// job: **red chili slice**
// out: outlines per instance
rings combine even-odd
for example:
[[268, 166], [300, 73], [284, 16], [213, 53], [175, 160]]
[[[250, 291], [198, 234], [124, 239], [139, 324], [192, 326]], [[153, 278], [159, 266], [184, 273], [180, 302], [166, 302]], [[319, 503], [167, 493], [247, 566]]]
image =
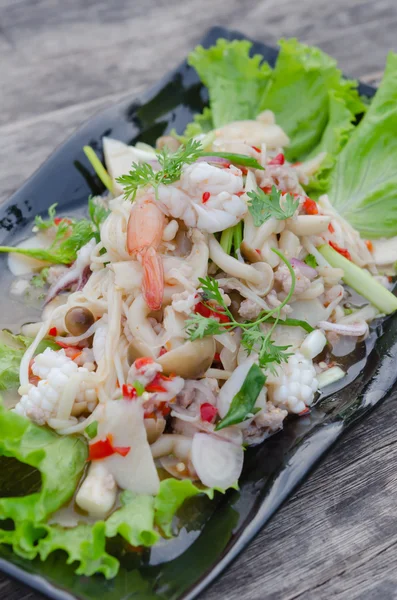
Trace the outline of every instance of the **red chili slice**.
[[138, 370], [142, 369], [141, 368], [153, 363], [154, 361], [152, 357], [143, 357], [136, 359], [134, 364], [136, 369]]
[[261, 153], [261, 149], [260, 148], [256, 146], [252, 146], [252, 147], [256, 152]]
[[91, 461], [96, 460], [100, 460], [105, 458], [111, 456], [116, 453], [124, 457], [128, 454], [131, 448], [129, 447], [119, 447], [113, 446], [112, 440], [112, 436], [108, 435], [105, 440], [100, 440], [92, 444], [89, 444], [89, 453], [88, 460]]
[[57, 328], [55, 327], [53, 327], [49, 329], [48, 334], [52, 336], [57, 336]]
[[107, 436], [105, 440], [100, 440], [92, 444], [89, 444], [89, 453], [88, 460], [90, 461], [103, 459], [114, 454], [115, 452], [111, 442], [111, 437]]
[[328, 229], [331, 234], [334, 233], [335, 230], [332, 224], [331, 223], [328, 225]]
[[127, 456], [131, 449], [131, 447], [113, 447], [114, 452], [122, 456], [123, 457]]
[[202, 194], [202, 202], [205, 203], [209, 200], [211, 194], [207, 191]]
[[122, 393], [124, 398], [130, 400], [137, 398], [137, 393], [136, 388], [129, 384], [123, 384], [122, 389]]
[[344, 248], [342, 248], [332, 241], [329, 241], [329, 245], [336, 251], [347, 259], [350, 260], [351, 260], [351, 256], [348, 250]]
[[211, 404], [209, 403], [203, 403], [200, 407], [200, 414], [201, 418], [203, 421], [211, 423], [215, 418], [217, 414], [217, 408]]
[[303, 209], [305, 210], [306, 214], [313, 215], [314, 215], [318, 214], [318, 210], [317, 203], [313, 200], [309, 198], [306, 198], [303, 204]]
[[157, 373], [151, 383], [148, 384], [145, 389], [147, 392], [154, 393], [164, 393], [168, 390], [162, 385], [161, 386], [162, 377], [160, 373]]
[[[199, 314], [204, 317], [218, 319], [222, 323], [229, 322], [229, 317], [225, 314], [221, 312], [217, 312], [217, 310], [212, 310], [202, 302], [198, 302], [194, 308], [194, 312]], [[213, 307], [217, 309], [219, 307]]]
[[280, 153], [268, 162], [269, 165], [282, 165], [285, 163], [285, 159], [284, 154]]

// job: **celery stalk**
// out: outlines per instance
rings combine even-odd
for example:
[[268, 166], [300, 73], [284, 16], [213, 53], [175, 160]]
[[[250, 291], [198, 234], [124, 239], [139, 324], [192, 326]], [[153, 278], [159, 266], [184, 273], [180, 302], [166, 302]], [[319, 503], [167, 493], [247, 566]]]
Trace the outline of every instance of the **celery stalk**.
[[243, 239], [243, 234], [242, 223], [240, 220], [240, 222], [236, 224], [233, 228], [233, 244], [235, 253], [237, 254], [237, 250], [239, 250], [241, 244]]
[[220, 244], [222, 248], [226, 254], [230, 255], [232, 246], [233, 239], [233, 235], [234, 227], [230, 227], [222, 232], [220, 240]]
[[355, 264], [341, 255], [328, 245], [321, 245], [318, 249], [321, 254], [333, 268], [342, 268], [344, 272], [343, 278], [344, 282], [369, 301], [382, 313], [389, 314], [397, 310], [397, 298], [383, 286], [368, 272], [355, 265]]
[[85, 154], [95, 171], [99, 178], [108, 190], [111, 192], [113, 191], [113, 185], [112, 180], [108, 173], [97, 156], [95, 152], [92, 147], [88, 146], [84, 146], [83, 149]]

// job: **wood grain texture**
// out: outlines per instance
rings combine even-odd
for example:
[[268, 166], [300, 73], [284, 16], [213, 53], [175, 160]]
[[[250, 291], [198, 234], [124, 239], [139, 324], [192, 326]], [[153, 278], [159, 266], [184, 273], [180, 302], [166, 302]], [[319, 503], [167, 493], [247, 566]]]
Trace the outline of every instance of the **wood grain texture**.
[[[396, 50], [397, 0], [229, 0], [222, 2], [206, 0], [0, 0], [0, 140], [0, 201], [8, 197], [78, 125], [106, 106], [124, 97], [132, 97], [155, 82], [163, 73], [180, 62], [209, 26], [217, 24], [239, 29], [252, 37], [272, 43], [282, 36], [297, 36], [303, 41], [316, 44], [337, 58], [346, 73], [371, 80], [379, 78], [389, 49]], [[397, 471], [396, 398], [391, 398], [343, 439], [337, 447], [223, 576], [201, 596], [204, 600], [256, 600], [298, 600], [338, 599], [390, 600], [397, 597], [397, 572], [395, 565], [397, 550]], [[42, 596], [0, 574], [0, 598], [6, 600], [42, 600]]]

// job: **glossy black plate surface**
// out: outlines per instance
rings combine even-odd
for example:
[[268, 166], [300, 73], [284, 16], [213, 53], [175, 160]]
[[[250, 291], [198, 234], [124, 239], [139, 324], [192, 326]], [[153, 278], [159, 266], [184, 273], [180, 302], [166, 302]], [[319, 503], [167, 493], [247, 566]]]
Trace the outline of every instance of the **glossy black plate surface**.
[[[267, 522], [293, 490], [348, 427], [365, 415], [388, 394], [397, 379], [397, 317], [393, 317], [375, 329], [359, 353], [358, 362], [348, 373], [349, 387], [340, 390], [335, 386], [308, 416], [288, 421], [284, 430], [258, 447], [248, 450], [239, 492], [233, 491], [211, 503], [206, 499], [196, 499], [182, 508], [182, 525], [178, 538], [153, 549], [151, 555], [127, 555], [122, 558], [122, 567], [116, 579], [107, 582], [101, 577], [77, 577], [70, 566], [66, 566], [63, 554], [54, 554], [44, 563], [20, 559], [6, 547], [0, 547], [0, 569], [53, 598], [61, 600], [151, 600], [192, 599], [227, 566]], [[93, 175], [81, 148], [88, 144], [101, 151], [101, 139], [105, 134], [129, 143], [139, 140], [151, 143], [174, 126], [180, 133], [191, 119], [194, 112], [201, 111], [206, 101], [206, 93], [193, 70], [184, 63], [140, 99], [121, 103], [93, 118], [56, 152], [12, 198], [0, 208], [0, 244], [13, 244], [36, 213], [45, 213], [51, 204], [57, 202], [61, 211], [86, 202], [89, 194], [103, 191], [100, 183]], [[243, 38], [241, 34], [215, 27], [209, 31], [201, 43], [208, 48], [218, 37]], [[273, 65], [278, 51], [255, 42], [253, 51], [261, 54]], [[372, 97], [375, 89], [361, 85], [361, 93]]]

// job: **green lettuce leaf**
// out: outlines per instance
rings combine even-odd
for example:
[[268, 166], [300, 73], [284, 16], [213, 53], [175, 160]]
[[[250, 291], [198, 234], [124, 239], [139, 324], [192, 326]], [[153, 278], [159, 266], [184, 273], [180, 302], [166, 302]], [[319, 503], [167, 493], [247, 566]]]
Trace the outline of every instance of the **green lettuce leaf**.
[[[118, 573], [119, 561], [106, 552], [106, 539], [120, 535], [132, 546], [152, 546], [160, 539], [159, 528], [166, 537], [173, 535], [171, 529], [173, 518], [186, 499], [202, 493], [213, 499], [215, 489], [201, 489], [188, 480], [165, 479], [161, 483], [158, 495], [154, 497], [123, 492], [120, 497], [122, 505], [105, 521], [98, 521], [93, 525], [82, 523], [71, 529], [45, 523], [49, 517], [68, 501], [73, 496], [85, 466], [87, 457], [87, 443], [81, 438], [59, 436], [49, 429], [37, 426], [25, 418], [6, 410], [0, 404], [0, 456], [11, 457], [39, 470], [41, 477], [41, 490], [28, 492], [25, 496], [0, 498], [0, 543], [11, 545], [15, 554], [33, 560], [38, 554], [43, 561], [53, 552], [59, 550], [65, 551], [68, 556], [67, 564], [78, 562], [77, 574], [89, 576], [100, 572], [107, 578], [112, 578]], [[16, 472], [14, 465], [11, 476]]]
[[106, 521], [106, 537], [113, 537], [119, 534], [132, 546], [151, 546], [155, 544], [160, 536], [154, 529], [154, 497], [145, 495], [139, 496], [128, 491], [124, 491], [120, 497], [121, 502], [123, 506], [112, 514]]
[[372, 238], [397, 236], [397, 67], [397, 54], [389, 53], [383, 80], [364, 117], [353, 133], [337, 159], [337, 164], [332, 175], [329, 196], [332, 203], [335, 207], [363, 237]]
[[208, 88], [213, 125], [215, 129], [233, 121], [255, 118], [259, 111], [259, 106], [271, 73], [271, 69], [268, 64], [262, 62], [263, 58], [259, 54], [250, 58], [249, 54], [252, 44], [245, 40], [228, 41], [220, 38], [215, 45], [208, 49], [198, 46], [188, 57], [189, 64], [195, 68], [202, 81]]
[[364, 112], [365, 107], [359, 97], [356, 87], [356, 82], [343, 79], [341, 72], [336, 65], [336, 61], [317, 48], [304, 45], [293, 39], [280, 41], [280, 51], [275, 68], [272, 74], [261, 103], [261, 110], [269, 109], [275, 112], [277, 124], [281, 126], [290, 138], [291, 142], [286, 154], [288, 159], [292, 161], [301, 160], [320, 144], [330, 118], [330, 92], [334, 92], [341, 99], [352, 116]]
[[45, 560], [51, 552], [58, 550], [63, 550], [68, 554], [67, 565], [77, 561], [79, 565], [76, 570], [76, 574], [81, 575], [90, 576], [96, 573], [101, 573], [108, 579], [115, 577], [119, 569], [119, 561], [114, 557], [108, 554], [105, 549], [106, 539], [106, 527], [104, 521], [100, 521], [92, 525], [84, 524], [80, 524], [76, 527], [71, 529], [67, 529], [57, 526], [51, 526], [47, 527], [47, 536], [38, 543], [38, 550], [41, 560]]
[[60, 436], [50, 430], [36, 425], [27, 419], [7, 410], [0, 404], [0, 456], [12, 457], [39, 470], [41, 474], [42, 483], [40, 491], [20, 497], [6, 497], [0, 498], [0, 520], [12, 519], [16, 524], [27, 521], [37, 524], [43, 522], [48, 516], [59, 508], [72, 497], [82, 473], [87, 457], [87, 445], [85, 441], [79, 438]]
[[214, 127], [212, 117], [212, 112], [209, 107], [205, 107], [202, 113], [198, 113], [194, 115], [193, 122], [189, 123], [186, 128], [184, 134], [179, 138], [184, 144], [189, 139], [196, 136], [210, 132]]
[[[19, 371], [20, 363], [27, 347], [33, 342], [33, 339], [20, 335], [14, 335], [6, 330], [0, 331], [0, 390], [17, 389], [19, 386]], [[43, 340], [39, 345], [37, 349], [36, 354], [44, 351], [46, 347], [59, 350], [59, 346], [51, 340]]]
[[206, 494], [211, 500], [214, 495], [214, 489], [201, 489], [196, 486], [189, 480], [178, 480], [173, 478], [169, 478], [162, 481], [160, 485], [160, 489], [154, 501], [155, 515], [155, 522], [167, 537], [171, 537], [172, 533], [171, 527], [173, 519], [178, 510], [187, 499], [202, 493]]
[[307, 159], [313, 158], [321, 153], [326, 153], [320, 168], [311, 179], [306, 189], [312, 196], [317, 196], [327, 191], [329, 187], [331, 174], [336, 162], [337, 157], [347, 142], [351, 134], [355, 128], [354, 122], [355, 116], [348, 107], [344, 97], [340, 96], [332, 90], [329, 94], [329, 115], [328, 122], [318, 145], [308, 155]]

